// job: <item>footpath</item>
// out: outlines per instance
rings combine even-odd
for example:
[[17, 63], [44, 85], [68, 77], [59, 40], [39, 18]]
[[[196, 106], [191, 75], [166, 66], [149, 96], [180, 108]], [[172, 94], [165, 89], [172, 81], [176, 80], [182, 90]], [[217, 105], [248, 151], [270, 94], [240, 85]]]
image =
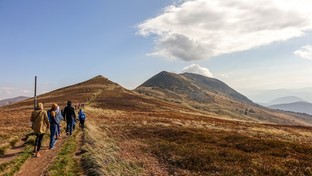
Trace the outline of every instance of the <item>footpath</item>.
[[19, 176], [40, 176], [45, 174], [49, 166], [52, 162], [55, 157], [61, 149], [62, 146], [64, 142], [69, 136], [66, 136], [66, 134], [62, 133], [61, 138], [57, 140], [56, 144], [54, 149], [49, 149], [49, 140], [46, 140], [42, 146], [41, 150], [40, 152], [41, 156], [37, 158], [36, 157], [32, 157], [27, 160], [26, 161], [21, 168], [17, 174], [14, 175]]

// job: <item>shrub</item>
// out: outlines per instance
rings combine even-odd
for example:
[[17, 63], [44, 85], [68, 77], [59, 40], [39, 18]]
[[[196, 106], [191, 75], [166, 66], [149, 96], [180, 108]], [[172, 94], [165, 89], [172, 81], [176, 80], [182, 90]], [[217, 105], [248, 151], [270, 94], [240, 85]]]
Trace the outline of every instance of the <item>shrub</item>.
[[4, 156], [6, 152], [10, 147], [10, 145], [4, 145], [0, 147], [0, 156]]
[[14, 136], [10, 141], [11, 148], [12, 147], [14, 147], [19, 140], [18, 136]]

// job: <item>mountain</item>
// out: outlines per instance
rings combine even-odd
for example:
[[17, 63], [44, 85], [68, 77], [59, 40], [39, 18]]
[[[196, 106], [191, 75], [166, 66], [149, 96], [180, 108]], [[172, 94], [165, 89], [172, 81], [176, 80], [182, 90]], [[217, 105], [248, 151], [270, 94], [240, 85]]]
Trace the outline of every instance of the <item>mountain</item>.
[[298, 102], [307, 102], [303, 99], [295, 96], [288, 96], [284, 97], [281, 97], [273, 100], [265, 104], [268, 106], [276, 105], [281, 104], [286, 104]]
[[273, 109], [277, 109], [287, 111], [291, 111], [295, 112], [304, 113], [312, 115], [312, 103], [304, 102], [300, 101], [302, 102], [297, 102], [282, 104], [277, 104], [269, 106], [269, 107]]
[[[133, 91], [124, 88], [118, 84], [111, 81], [103, 76], [99, 75], [86, 81], [72, 85], [61, 88], [55, 90], [38, 96], [38, 102], [44, 103], [45, 109], [50, 108], [53, 103], [57, 103], [61, 108], [64, 108], [69, 100], [72, 101], [74, 106], [78, 107], [79, 103], [80, 104], [88, 105], [97, 108], [104, 108], [121, 111], [123, 110], [140, 111], [146, 111], [150, 112], [157, 107], [157, 109], [165, 109], [169, 107], [173, 107], [176, 109], [186, 108], [183, 106], [174, 104], [167, 102], [162, 102], [156, 99], [152, 99], [148, 97], [143, 96]], [[0, 108], [0, 112], [2, 110], [8, 112], [13, 109], [23, 111], [28, 110], [28, 115], [33, 108], [33, 99], [29, 99], [24, 101], [6, 106]]]
[[239, 93], [221, 81], [213, 78], [206, 77], [201, 75], [190, 73], [176, 74], [163, 71], [149, 79], [137, 88], [136, 87], [136, 91], [141, 92], [147, 92], [158, 89], [163, 91], [162, 92], [166, 94], [166, 96], [174, 98], [182, 99], [184, 98], [202, 103], [210, 103], [215, 101], [214, 97], [218, 94], [240, 102], [248, 103], [249, 105], [253, 102], [243, 95]]
[[162, 71], [149, 79], [135, 89], [136, 92], [146, 96], [173, 103], [184, 105], [199, 113], [212, 115], [221, 118], [240, 120], [249, 121], [282, 124], [307, 123], [312, 125], [312, 118], [311, 116], [295, 114], [295, 113], [277, 111], [256, 104], [221, 81], [213, 78], [209, 78], [201, 75], [189, 73], [178, 74]]
[[189, 73], [183, 73], [181, 75], [187, 78], [191, 81], [193, 85], [197, 85], [200, 89], [201, 90], [205, 90], [218, 94], [223, 94], [223, 95], [231, 98], [237, 101], [245, 103], [252, 104], [252, 101], [250, 100], [246, 97], [230, 87], [223, 82], [219, 80], [212, 78], [206, 77], [201, 75]]
[[300, 89], [283, 89], [265, 90], [242, 90], [245, 94], [255, 102], [268, 102], [280, 97], [285, 97], [294, 96], [305, 100], [309, 102], [312, 102], [312, 88], [304, 88]]
[[21, 101], [22, 101], [29, 98], [30, 97], [20, 96], [18, 97], [6, 99], [0, 101], [0, 106], [3, 106], [15, 103]]

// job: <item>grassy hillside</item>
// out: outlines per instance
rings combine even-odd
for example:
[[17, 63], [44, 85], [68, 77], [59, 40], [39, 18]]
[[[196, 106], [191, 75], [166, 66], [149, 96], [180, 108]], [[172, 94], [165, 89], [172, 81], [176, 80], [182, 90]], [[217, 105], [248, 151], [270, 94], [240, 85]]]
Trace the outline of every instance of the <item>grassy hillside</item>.
[[[288, 119], [290, 115], [279, 112], [273, 112], [255, 107], [256, 114], [249, 112], [247, 114], [230, 111], [230, 109], [241, 105], [240, 110], [245, 109], [246, 105], [228, 101], [229, 99], [220, 96], [224, 104], [217, 106], [215, 104], [203, 105], [199, 103], [188, 104], [184, 102], [176, 102], [168, 100], [162, 98], [158, 99], [127, 90], [103, 77], [99, 76], [88, 81], [60, 89], [40, 96], [38, 100], [44, 102], [47, 108], [54, 102], [64, 106], [67, 100], [72, 100], [74, 104], [82, 103], [86, 104], [85, 111], [87, 115], [86, 128], [82, 135], [82, 143], [77, 143], [83, 154], [79, 159], [85, 174], [92, 175], [288, 175], [312, 175], [312, 160], [311, 156], [312, 128], [300, 126], [287, 126], [262, 123], [267, 119], [274, 117], [276, 121]], [[32, 107], [32, 100], [0, 108], [1, 128], [0, 143], [4, 143], [14, 136], [22, 136], [30, 130], [28, 121]], [[273, 114], [267, 118], [268, 112]]]
[[90, 152], [98, 166], [101, 173], [108, 175], [149, 175], [153, 174], [166, 175], [286, 175], [290, 173], [294, 175], [307, 175], [312, 174], [312, 169], [311, 155], [312, 149], [310, 145], [312, 134], [312, 129], [307, 127], [298, 127], [258, 124], [259, 123], [241, 122], [224, 120], [213, 117], [194, 114], [172, 109], [166, 112], [154, 112], [154, 113], [138, 111], [100, 109], [89, 107], [86, 111], [91, 115], [88, 124], [89, 135], [93, 139], [87, 143], [91, 146]]
[[240, 120], [249, 121], [271, 123], [289, 125], [312, 125], [312, 116], [301, 114], [287, 113], [273, 110], [253, 103], [253, 102], [224, 83], [216, 79], [210, 78], [200, 75], [188, 73], [177, 74], [166, 72], [161, 72], [154, 76], [135, 89], [135, 91], [143, 95], [178, 104], [182, 104], [192, 109], [203, 114], [216, 114], [221, 118]]

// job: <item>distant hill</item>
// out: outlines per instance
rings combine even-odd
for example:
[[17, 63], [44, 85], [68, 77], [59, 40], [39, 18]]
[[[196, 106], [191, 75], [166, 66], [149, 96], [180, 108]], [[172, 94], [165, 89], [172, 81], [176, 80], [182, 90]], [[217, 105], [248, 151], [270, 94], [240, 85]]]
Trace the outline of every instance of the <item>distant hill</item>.
[[21, 101], [22, 101], [29, 98], [30, 97], [20, 96], [18, 97], [6, 99], [0, 101], [0, 106], [3, 106], [15, 103]]
[[281, 104], [286, 104], [298, 102], [308, 102], [303, 99], [295, 96], [287, 96], [285, 97], [281, 97], [273, 100], [265, 104], [268, 106], [276, 105]]
[[273, 99], [279, 98], [280, 97], [284, 97], [293, 96], [298, 97], [305, 100], [309, 102], [312, 102], [312, 88], [304, 88], [300, 89], [284, 89], [266, 90], [251, 90], [253, 91], [246, 90], [244, 91], [246, 95], [255, 102], [263, 102], [263, 103], [271, 101]]
[[288, 112], [283, 112], [264, 107], [254, 103], [246, 97], [219, 80], [213, 78], [209, 78], [201, 75], [189, 73], [178, 74], [162, 71], [149, 79], [135, 89], [135, 91], [143, 95], [178, 104], [193, 108], [194, 111], [201, 113], [213, 115], [217, 114], [218, 117], [222, 118], [242, 120], [260, 122], [264, 122], [280, 124], [286, 124], [307, 123], [312, 124], [312, 117], [307, 115]]
[[243, 95], [239, 93], [221, 81], [213, 78], [206, 77], [201, 75], [190, 73], [176, 74], [163, 71], [149, 79], [141, 85], [135, 90], [140, 91], [145, 91], [152, 91], [147, 89], [158, 89], [163, 91], [169, 97], [179, 97], [182, 99], [184, 98], [202, 103], [207, 103], [215, 101], [214, 96], [215, 94], [219, 94], [223, 96], [228, 97], [234, 100], [241, 102], [252, 104], [252, 101]]
[[279, 104], [278, 104], [270, 106], [269, 107], [273, 109], [277, 109], [287, 111], [291, 111], [295, 112], [304, 113], [312, 115], [312, 103], [304, 102], [293, 102], [295, 103]]

